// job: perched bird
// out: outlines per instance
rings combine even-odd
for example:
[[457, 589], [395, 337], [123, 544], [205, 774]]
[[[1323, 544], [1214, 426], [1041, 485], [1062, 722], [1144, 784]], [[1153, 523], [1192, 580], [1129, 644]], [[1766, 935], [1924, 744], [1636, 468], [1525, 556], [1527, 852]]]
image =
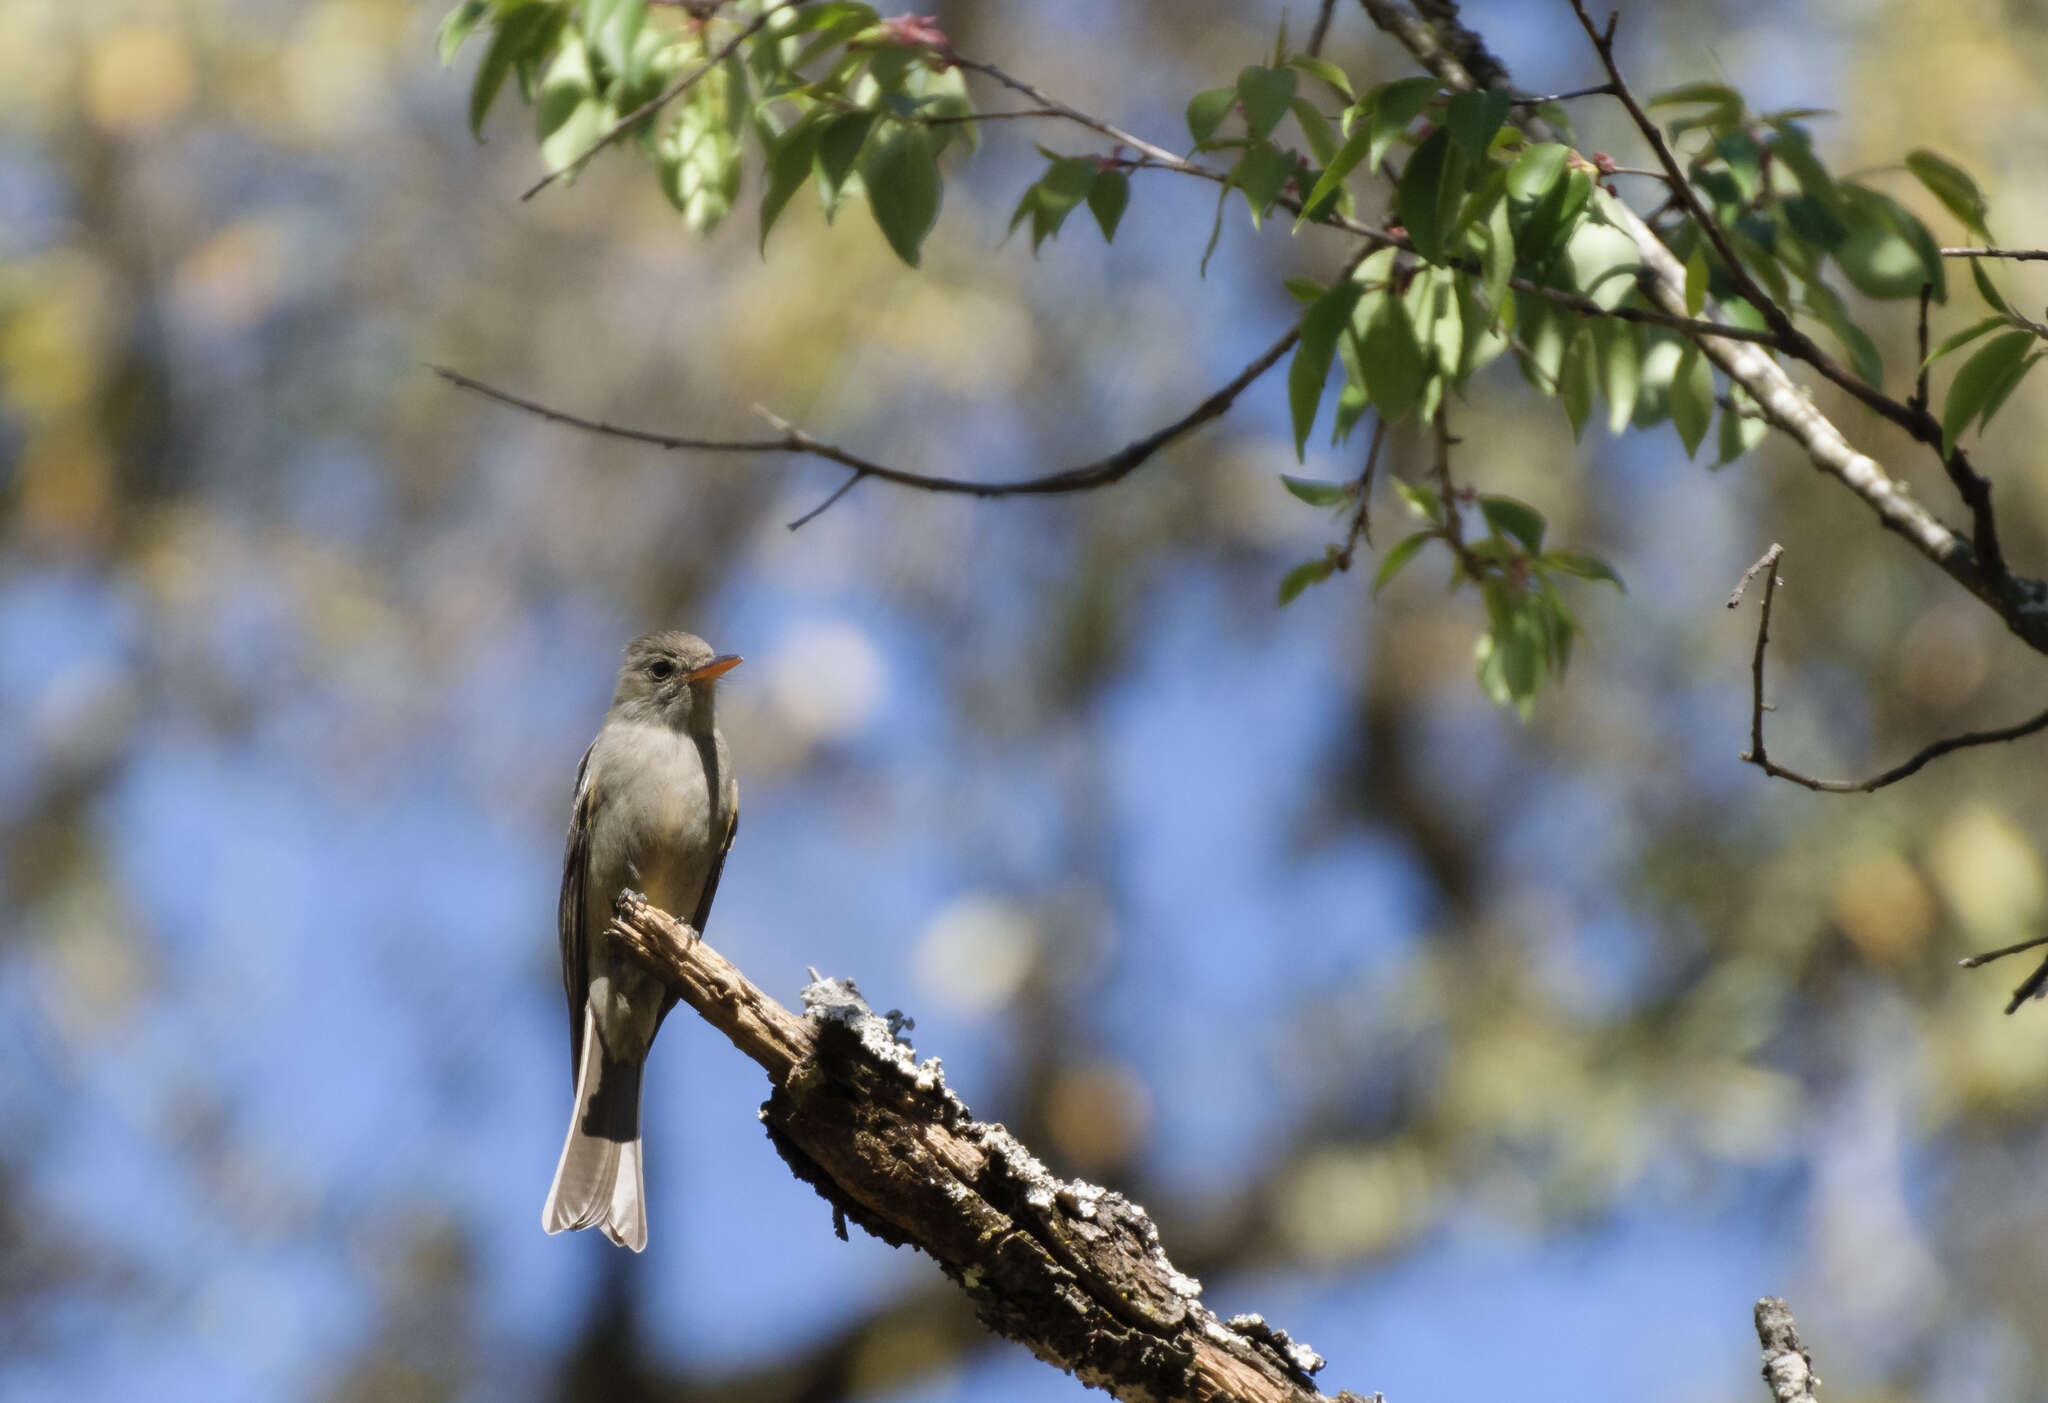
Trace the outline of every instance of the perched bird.
[[613, 1242], [642, 1251], [647, 1242], [639, 1113], [643, 1067], [657, 1030], [676, 999], [659, 979], [604, 933], [620, 891], [632, 889], [702, 933], [737, 822], [737, 789], [724, 740], [714, 724], [714, 681], [742, 661], [737, 655], [718, 655], [694, 634], [670, 630], [638, 638], [628, 646], [609, 710], [579, 769], [558, 909], [563, 977], [569, 1005], [575, 1098], [570, 1125], [542, 1218], [547, 1233], [599, 1225]]

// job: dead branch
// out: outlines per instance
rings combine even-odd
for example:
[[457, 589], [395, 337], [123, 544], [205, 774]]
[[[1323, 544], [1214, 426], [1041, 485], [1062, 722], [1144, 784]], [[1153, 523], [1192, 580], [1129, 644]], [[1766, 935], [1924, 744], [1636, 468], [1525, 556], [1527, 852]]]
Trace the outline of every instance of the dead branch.
[[[945, 1083], [936, 1058], [920, 1062], [848, 980], [817, 978], [803, 991], [804, 1015], [784, 1009], [676, 919], [628, 893], [622, 895], [607, 934], [627, 944], [687, 1004], [767, 1072], [773, 1089], [760, 1114], [785, 1162], [844, 1218], [889, 1243], [922, 1249], [970, 1297], [982, 1322], [1080, 1379], [1132, 1403], [1187, 1399], [1208, 1403], [1333, 1403], [1312, 1384], [1322, 1358], [1255, 1316], [1219, 1318], [1201, 1300], [1201, 1285], [1173, 1268], [1144, 1209], [1095, 1184], [1058, 1180], [1002, 1126], [978, 1122]], [[1353, 1394], [1338, 1394], [1334, 1403], [1363, 1403]]]

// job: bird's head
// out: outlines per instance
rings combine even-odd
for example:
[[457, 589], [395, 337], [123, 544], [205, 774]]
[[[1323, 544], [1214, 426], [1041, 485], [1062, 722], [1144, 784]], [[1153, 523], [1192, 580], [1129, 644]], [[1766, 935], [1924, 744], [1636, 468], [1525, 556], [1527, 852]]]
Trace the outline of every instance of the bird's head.
[[717, 654], [699, 637], [683, 631], [663, 631], [642, 636], [628, 645], [612, 702], [613, 712], [637, 719], [657, 721], [679, 731], [708, 728], [712, 715], [712, 696], [715, 680], [741, 662], [737, 654]]

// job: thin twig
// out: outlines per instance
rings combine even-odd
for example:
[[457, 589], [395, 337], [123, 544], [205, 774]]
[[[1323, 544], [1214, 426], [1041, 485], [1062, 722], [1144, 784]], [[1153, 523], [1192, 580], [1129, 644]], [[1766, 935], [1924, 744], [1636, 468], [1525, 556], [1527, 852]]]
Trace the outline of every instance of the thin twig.
[[975, 112], [937, 115], [919, 115], [917, 120], [924, 125], [929, 126], [1029, 118], [1067, 118], [1067, 113], [1055, 108], [1042, 107], [1030, 109], [989, 112]]
[[1744, 572], [1726, 601], [1726, 607], [1731, 610], [1738, 607], [1747, 589], [1758, 574], [1768, 567], [1774, 567], [1782, 552], [1782, 546], [1775, 544]]
[[2013, 741], [2048, 729], [2048, 709], [2016, 725], [1942, 738], [1926, 745], [1902, 763], [1864, 780], [1831, 780], [1817, 778], [1778, 764], [1768, 758], [1764, 740], [1764, 713], [1772, 708], [1765, 702], [1765, 662], [1775, 589], [1780, 582], [1776, 572], [1784, 548], [1776, 543], [1745, 574], [1727, 603], [1731, 608], [1738, 604], [1744, 589], [1755, 575], [1763, 572], [1765, 579], [1757, 637], [1752, 663], [1753, 685], [1751, 748], [1739, 758], [1759, 767], [1767, 774], [1821, 793], [1870, 793], [1904, 780], [1940, 757], [1965, 748]]
[[[2044, 959], [2014, 990], [2004, 1011], [2009, 1016], [2030, 999], [2040, 997], [2048, 990], [2048, 959]], [[1964, 968], [1976, 968], [2009, 955], [2048, 945], [2048, 935], [2023, 941], [2006, 947], [1966, 957], [1957, 962]]]
[[1611, 16], [1605, 32], [1596, 27], [1582, 0], [1569, 1], [1609, 76], [1609, 86], [1651, 148], [1674, 193], [1711, 244], [1744, 298], [1751, 303], [1788, 348], [1806, 340], [1775, 301], [1760, 287], [1736, 255], [1725, 234], [1692, 187], [1657, 124], [1640, 105], [1622, 75], [1614, 55], [1613, 33], [1618, 15]]
[[1964, 957], [1958, 960], [1958, 965], [1963, 968], [1977, 968], [2016, 953], [2022, 953], [2048, 944], [2048, 934], [2004, 947]]
[[1611, 95], [1616, 91], [1612, 82], [1599, 84], [1559, 93], [1515, 98], [1511, 106], [1534, 106], [1555, 103], [1592, 96]]
[[1332, 23], [1336, 0], [1322, 0], [1317, 19], [1309, 37], [1305, 51], [1310, 57], [1319, 57], [1321, 53]]
[[726, 59], [744, 42], [762, 29], [777, 11], [805, 4], [808, 0], [778, 0], [765, 8], [734, 34], [699, 66], [679, 76], [653, 97], [622, 117], [603, 133], [587, 148], [565, 165], [545, 175], [521, 194], [521, 201], [530, 200], [556, 181], [577, 172], [595, 155], [646, 118], [662, 108], [693, 86]]
[[1615, 15], [1604, 31], [1596, 27], [1582, 0], [1568, 0], [1609, 75], [1617, 97], [1656, 156], [1674, 197], [1704, 234], [1734, 282], [1738, 294], [1756, 308], [1773, 334], [1772, 343], [1781, 352], [1804, 362], [1867, 407], [1893, 421], [1923, 442], [1941, 443], [1941, 425], [1929, 414], [1915, 411], [1838, 363], [1793, 323], [1737, 257], [1725, 233], [1687, 179], [1659, 127], [1640, 104], [1622, 76], [1614, 55]]
[[1944, 247], [1939, 250], [1941, 256], [1953, 258], [1990, 258], [2017, 261], [2048, 261], [2048, 249], [2011, 249], [1992, 247]]
[[789, 531], [795, 531], [818, 517], [835, 504], [861, 480], [864, 474], [856, 470], [816, 506], [786, 524]]
[[1925, 413], [1930, 405], [1929, 358], [1929, 316], [1933, 287], [1931, 283], [1923, 283], [1919, 294], [1917, 322], [1918, 370], [1914, 394], [1909, 403]]
[[[777, 437], [756, 439], [711, 439], [620, 425], [564, 411], [488, 384], [447, 367], [432, 364], [429, 368], [453, 385], [551, 422], [606, 437], [641, 443], [665, 450], [722, 453], [800, 453], [834, 462], [853, 471], [853, 478], [832, 495], [835, 502], [856, 481], [870, 477], [915, 490], [989, 498], [1031, 495], [1058, 495], [1098, 489], [1120, 481], [1164, 448], [1227, 412], [1237, 398], [1294, 347], [1299, 335], [1298, 325], [1287, 331], [1229, 381], [1182, 416], [1110, 454], [1070, 468], [1022, 479], [981, 481], [920, 473], [885, 464], [815, 438], [786, 420], [757, 409], [779, 432]], [[792, 523], [793, 527], [811, 519], [815, 512]]]
[[1363, 469], [1356, 483], [1357, 503], [1345, 541], [1336, 558], [1336, 569], [1348, 571], [1352, 563], [1358, 542], [1362, 539], [1370, 546], [1370, 496], [1386, 428], [1385, 420], [1375, 413], [1374, 427]]

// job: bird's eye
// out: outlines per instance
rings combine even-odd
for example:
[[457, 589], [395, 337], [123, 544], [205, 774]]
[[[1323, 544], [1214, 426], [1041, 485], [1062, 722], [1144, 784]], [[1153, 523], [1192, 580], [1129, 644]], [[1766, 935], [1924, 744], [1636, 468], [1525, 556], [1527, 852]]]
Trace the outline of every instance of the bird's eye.
[[670, 678], [675, 672], [675, 665], [671, 661], [664, 659], [658, 659], [649, 664], [648, 672], [656, 681], [664, 681]]

